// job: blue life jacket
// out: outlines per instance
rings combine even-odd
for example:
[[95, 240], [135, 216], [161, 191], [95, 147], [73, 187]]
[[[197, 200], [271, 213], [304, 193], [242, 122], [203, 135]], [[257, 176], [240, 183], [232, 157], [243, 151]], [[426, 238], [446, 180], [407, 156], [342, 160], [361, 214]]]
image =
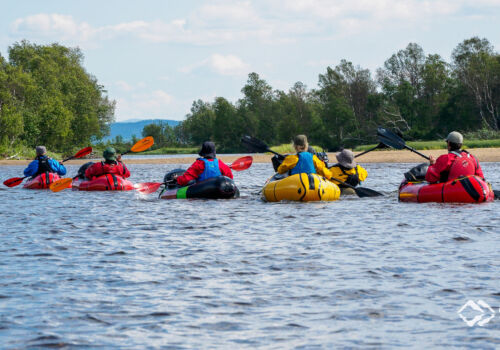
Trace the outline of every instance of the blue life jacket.
[[221, 176], [221, 172], [219, 168], [219, 163], [217, 159], [215, 158], [211, 161], [207, 159], [203, 158], [198, 158], [200, 159], [205, 163], [205, 167], [203, 173], [198, 177], [197, 182], [205, 180], [214, 177]]
[[291, 169], [290, 172], [291, 175], [302, 173], [308, 173], [306, 174], [316, 173], [316, 172], [313, 160], [313, 154], [304, 151], [297, 154], [298, 158], [299, 158], [297, 163], [294, 168]]

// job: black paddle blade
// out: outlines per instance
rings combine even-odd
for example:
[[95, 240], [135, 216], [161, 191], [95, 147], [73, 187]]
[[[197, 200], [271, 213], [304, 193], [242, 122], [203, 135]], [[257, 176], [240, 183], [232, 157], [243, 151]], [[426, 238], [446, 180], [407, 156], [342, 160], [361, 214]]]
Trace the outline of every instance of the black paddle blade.
[[268, 147], [265, 143], [260, 140], [248, 135], [246, 135], [241, 138], [241, 142], [245, 144], [250, 147], [250, 148], [256, 152], [266, 152], [268, 151]]
[[356, 193], [360, 198], [367, 197], [371, 197], [384, 196], [383, 194], [374, 190], [367, 188], [359, 187], [355, 187], [354, 189]]
[[380, 142], [385, 145], [396, 149], [401, 149], [405, 148], [406, 145], [404, 140], [399, 137], [399, 136], [388, 130], [382, 127], [378, 127], [377, 132], [378, 137]]
[[500, 200], [500, 190], [493, 190], [494, 194], [494, 199], [499, 200]]

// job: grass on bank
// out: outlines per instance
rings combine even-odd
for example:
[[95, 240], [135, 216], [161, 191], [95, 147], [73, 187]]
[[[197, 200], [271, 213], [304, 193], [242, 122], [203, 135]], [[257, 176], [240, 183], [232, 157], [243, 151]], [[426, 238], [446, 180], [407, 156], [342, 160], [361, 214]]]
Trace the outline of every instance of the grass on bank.
[[[407, 145], [418, 150], [425, 150], [446, 149], [446, 141], [411, 141], [406, 143]], [[465, 139], [463, 149], [472, 148], [500, 148], [500, 139], [484, 140], [471, 140]], [[358, 146], [354, 148], [354, 151], [365, 151], [377, 145], [373, 144], [369, 145]]]

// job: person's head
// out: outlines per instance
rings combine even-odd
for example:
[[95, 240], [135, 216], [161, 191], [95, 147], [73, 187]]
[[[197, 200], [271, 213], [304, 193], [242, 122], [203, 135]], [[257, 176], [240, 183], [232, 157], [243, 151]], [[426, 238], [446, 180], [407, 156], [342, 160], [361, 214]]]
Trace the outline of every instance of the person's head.
[[293, 141], [293, 145], [295, 149], [297, 152], [306, 151], [309, 147], [308, 141], [306, 135], [298, 135], [294, 137]]
[[207, 158], [215, 158], [216, 154], [216, 150], [215, 145], [213, 142], [209, 141], [206, 141], [202, 143], [201, 149], [198, 154], [202, 157]]
[[342, 151], [336, 153], [336, 157], [339, 164], [345, 168], [350, 169], [354, 168], [357, 164], [355, 160], [354, 161], [354, 156], [353, 152], [347, 149], [343, 149]]
[[116, 161], [116, 151], [112, 146], [111, 148], [110, 146], [106, 148], [103, 153], [103, 158], [104, 156], [105, 161], [110, 162]]
[[460, 150], [463, 144], [463, 138], [462, 134], [456, 131], [451, 131], [448, 135], [445, 140], [447, 142], [447, 146], [449, 151], [455, 151]]
[[44, 146], [36, 146], [36, 157], [45, 155], [47, 151], [46, 152], [46, 147]]

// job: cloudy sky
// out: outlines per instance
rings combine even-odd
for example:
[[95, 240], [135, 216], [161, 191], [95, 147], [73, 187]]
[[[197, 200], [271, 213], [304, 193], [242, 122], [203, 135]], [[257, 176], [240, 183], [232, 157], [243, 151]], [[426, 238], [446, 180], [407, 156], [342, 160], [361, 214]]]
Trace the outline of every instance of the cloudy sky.
[[260, 1], [196, 0], [191, 1], [167, 0], [118, 1], [110, 0], [63, 1], [59, 0], [3, 1], [0, 13], [0, 54], [7, 58], [9, 45], [24, 38], [35, 44], [59, 43], [68, 46], [81, 48], [85, 56], [84, 66], [108, 91], [110, 98], [117, 101], [116, 120], [157, 118], [183, 120], [194, 100], [201, 99], [211, 102], [217, 96], [223, 96], [234, 102], [240, 97], [249, 72], [256, 72], [274, 88], [287, 91], [298, 80], [312, 88], [317, 86], [318, 76], [344, 59], [374, 72], [394, 53], [413, 42], [422, 46], [426, 54], [439, 54], [448, 61], [453, 49], [465, 39], [474, 36], [488, 39], [498, 51], [500, 47], [500, 0], [264, 0]]

